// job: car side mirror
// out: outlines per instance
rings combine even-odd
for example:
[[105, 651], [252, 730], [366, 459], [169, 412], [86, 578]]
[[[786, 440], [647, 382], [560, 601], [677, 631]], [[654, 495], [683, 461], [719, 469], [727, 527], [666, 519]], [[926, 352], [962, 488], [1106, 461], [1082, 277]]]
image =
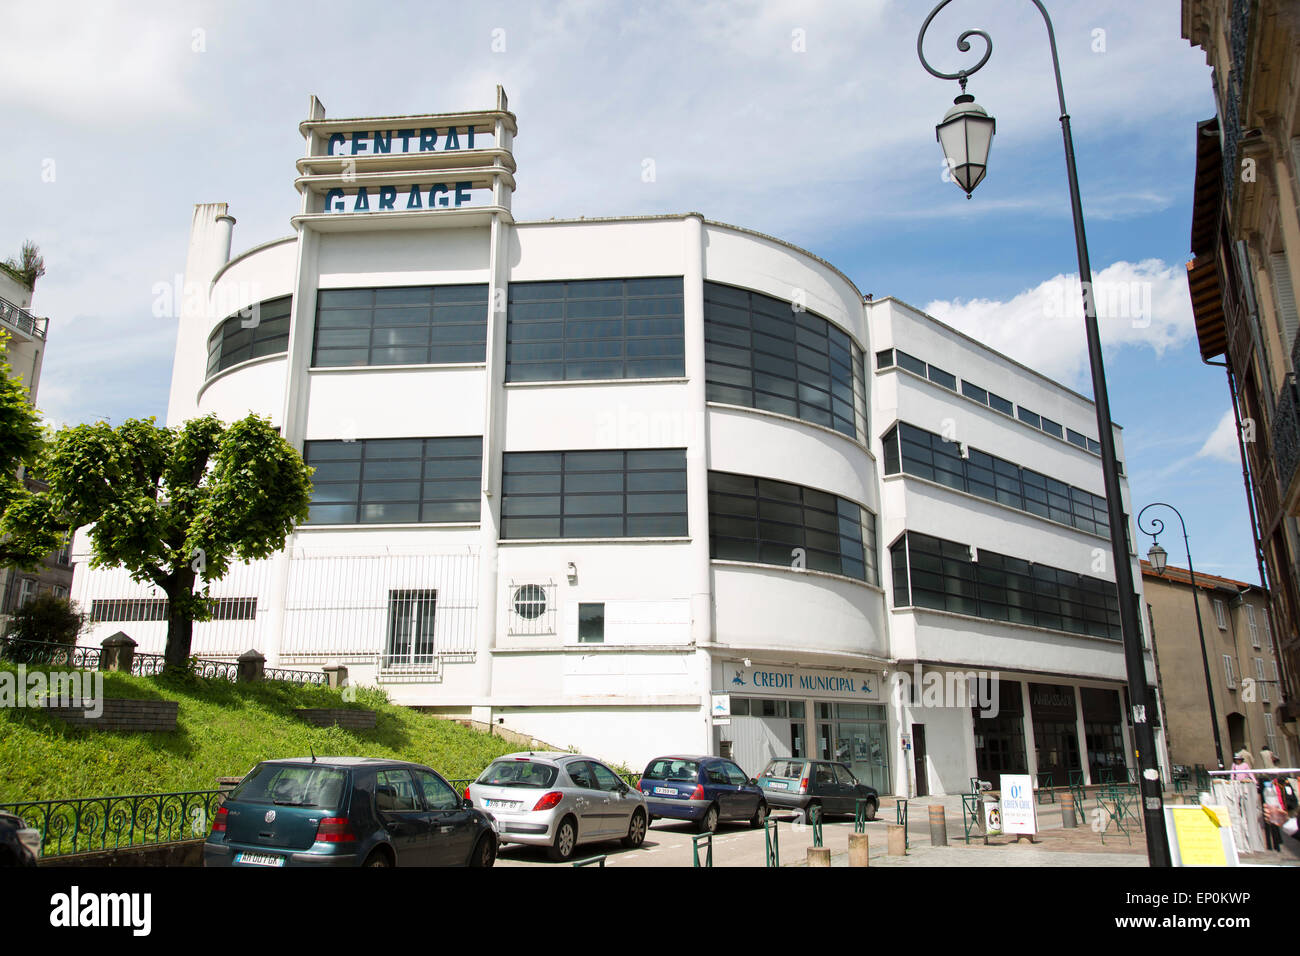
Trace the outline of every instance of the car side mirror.
[[750, 785], [757, 786], [758, 784], [757, 778], [750, 778], [749, 783]]

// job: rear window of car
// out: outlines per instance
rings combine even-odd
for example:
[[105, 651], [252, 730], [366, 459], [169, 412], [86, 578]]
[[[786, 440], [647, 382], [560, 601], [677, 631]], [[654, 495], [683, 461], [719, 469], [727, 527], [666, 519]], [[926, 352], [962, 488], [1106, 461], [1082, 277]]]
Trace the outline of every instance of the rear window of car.
[[763, 772], [763, 776], [784, 779], [800, 779], [804, 772], [805, 762], [801, 760], [773, 760]]
[[552, 765], [526, 760], [499, 760], [490, 765], [475, 782], [484, 785], [522, 787], [541, 789], [550, 788], [558, 775], [558, 768]]
[[341, 807], [348, 777], [347, 770], [315, 765], [294, 765], [263, 763], [256, 767], [231, 793], [229, 799], [236, 802], [336, 809]]
[[651, 762], [642, 777], [652, 779], [674, 781], [693, 781], [697, 779], [699, 771], [699, 764], [695, 761], [666, 758], [661, 758]]

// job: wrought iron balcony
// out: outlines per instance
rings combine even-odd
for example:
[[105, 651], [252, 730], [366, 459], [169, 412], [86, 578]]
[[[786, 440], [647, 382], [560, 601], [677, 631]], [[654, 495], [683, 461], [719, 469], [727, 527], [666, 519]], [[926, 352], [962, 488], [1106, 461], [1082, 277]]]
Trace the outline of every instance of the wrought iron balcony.
[[0, 298], [0, 324], [8, 329], [30, 338], [45, 339], [49, 319], [38, 317], [5, 299]]
[[1288, 492], [1300, 461], [1300, 400], [1297, 396], [1296, 376], [1292, 373], [1287, 375], [1279, 394], [1270, 437], [1277, 469], [1278, 486], [1284, 503], [1289, 499]]

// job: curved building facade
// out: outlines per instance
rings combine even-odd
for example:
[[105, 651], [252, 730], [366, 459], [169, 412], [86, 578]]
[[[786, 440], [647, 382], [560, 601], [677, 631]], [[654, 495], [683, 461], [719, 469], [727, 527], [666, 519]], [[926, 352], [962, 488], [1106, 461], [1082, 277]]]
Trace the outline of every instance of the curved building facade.
[[[273, 559], [237, 567], [212, 587], [214, 619], [196, 626], [195, 654], [230, 658], [254, 646], [278, 667], [347, 666], [352, 683], [382, 685], [395, 701], [496, 725], [634, 765], [663, 752], [729, 752], [752, 774], [776, 755], [836, 755], [883, 792], [959, 791], [978, 773], [1125, 767], [1122, 661], [1092, 403], [893, 299], [870, 301], [831, 264], [780, 240], [692, 215], [516, 223], [510, 212], [515, 121], [501, 92], [492, 111], [329, 121], [313, 97], [296, 184], [303, 199], [293, 235], [230, 257], [232, 222], [224, 204], [198, 205], [193, 225], [180, 323], [168, 420], [264, 413], [315, 469], [311, 517]], [[80, 571], [74, 592], [94, 621], [90, 642], [124, 629], [147, 651], [161, 651], [166, 626], [160, 598], [116, 571]], [[973, 703], [924, 696], [928, 672], [968, 689], [992, 679], [1002, 716], [982, 717]]]

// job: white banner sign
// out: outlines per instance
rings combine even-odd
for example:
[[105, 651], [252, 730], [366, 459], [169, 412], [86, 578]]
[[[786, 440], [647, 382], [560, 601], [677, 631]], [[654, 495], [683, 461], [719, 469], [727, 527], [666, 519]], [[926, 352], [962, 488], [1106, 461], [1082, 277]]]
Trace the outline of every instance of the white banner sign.
[[1031, 777], [1027, 775], [1003, 775], [1000, 779], [1003, 832], [1010, 834], [1033, 834], [1037, 832], [1035, 798]]

